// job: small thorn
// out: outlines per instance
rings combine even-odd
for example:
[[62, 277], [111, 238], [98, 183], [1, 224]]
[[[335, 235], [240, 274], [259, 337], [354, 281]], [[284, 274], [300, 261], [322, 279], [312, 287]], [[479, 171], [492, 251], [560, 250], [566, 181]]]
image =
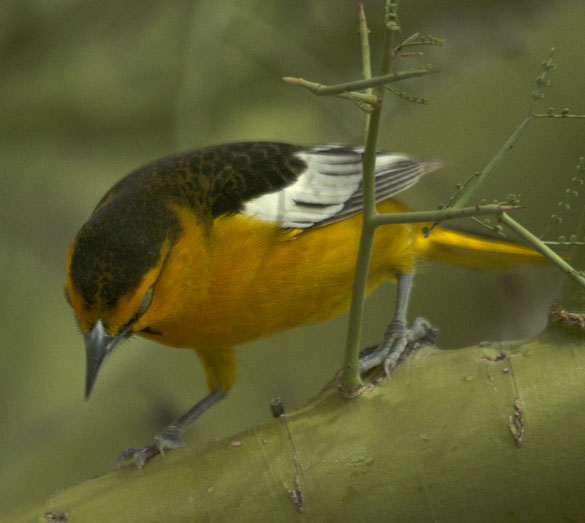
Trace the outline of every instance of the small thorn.
[[295, 77], [282, 77], [282, 80], [287, 83], [291, 84], [298, 85], [301, 83], [300, 79]]

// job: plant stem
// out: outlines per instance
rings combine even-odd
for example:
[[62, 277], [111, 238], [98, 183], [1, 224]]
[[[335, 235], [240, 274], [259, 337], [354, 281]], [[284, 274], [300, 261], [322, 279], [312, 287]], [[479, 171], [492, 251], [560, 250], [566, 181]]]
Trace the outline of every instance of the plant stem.
[[[375, 200], [375, 171], [377, 143], [379, 132], [385, 89], [383, 84], [378, 87], [376, 93], [380, 100], [369, 116], [369, 123], [363, 157], [363, 221], [354, 280], [345, 351], [341, 380], [339, 387], [341, 392], [349, 396], [353, 395], [360, 389], [362, 385], [359, 373], [359, 351], [362, 327], [362, 321], [369, 269], [369, 264], [376, 226], [373, 219], [377, 214]], [[387, 0], [386, 6], [385, 23], [386, 27], [384, 48], [380, 78], [388, 75], [392, 60], [393, 36], [396, 30], [391, 28], [389, 23], [391, 14], [395, 14], [391, 9], [391, 2]], [[369, 51], [362, 47], [363, 53], [369, 62]]]
[[[581, 283], [572, 278], [566, 278], [557, 300], [557, 304], [559, 308], [570, 313], [585, 314], [585, 289]], [[581, 246], [574, 246], [571, 251], [570, 263], [573, 267], [577, 267], [581, 269], [585, 268], [585, 249]], [[580, 221], [575, 234], [579, 238], [585, 237], [585, 208], [581, 216]]]
[[[546, 245], [536, 236], [529, 231], [512, 218], [504, 211], [498, 219], [518, 236], [531, 245], [535, 249], [557, 266], [573, 280], [578, 283], [581, 288], [585, 290], [585, 277], [581, 273], [577, 271], [567, 262]], [[579, 255], [583, 256], [582, 251]]]
[[533, 118], [585, 118], [585, 114], [562, 114], [564, 113], [556, 114], [551, 114], [545, 113], [547, 114], [532, 114]]
[[533, 119], [534, 115], [530, 113], [521, 123], [486, 166], [479, 176], [474, 177], [467, 186], [465, 190], [461, 192], [459, 196], [455, 201], [453, 207], [460, 208], [466, 205], [469, 201], [479, 190], [490, 174], [502, 163], [524, 132], [529, 124]]
[[398, 213], [394, 214], [384, 213], [378, 213], [371, 218], [371, 223], [377, 226], [390, 224], [435, 222], [447, 220], [474, 216], [499, 215], [504, 212], [512, 211], [521, 209], [521, 206], [517, 206], [493, 204], [487, 204], [457, 209], [453, 208], [448, 208], [440, 210], [413, 212]]
[[[371, 69], [370, 49], [369, 40], [369, 30], [362, 2], [359, 5], [359, 28], [361, 48], [362, 64], [362, 76], [364, 80], [368, 80], [372, 78]], [[367, 132], [369, 127], [370, 117], [368, 112], [365, 117], [365, 132], [367, 138]], [[371, 96], [373, 95], [373, 88], [370, 87], [365, 90], [365, 94]]]
[[400, 81], [416, 77], [437, 73], [439, 71], [425, 68], [406, 71], [401, 71], [382, 74], [378, 76], [367, 79], [348, 82], [329, 86], [315, 82], [308, 81], [302, 78], [290, 77], [282, 77], [285, 82], [301, 86], [320, 96], [335, 95], [352, 91], [357, 91], [369, 88], [382, 86], [386, 84]]

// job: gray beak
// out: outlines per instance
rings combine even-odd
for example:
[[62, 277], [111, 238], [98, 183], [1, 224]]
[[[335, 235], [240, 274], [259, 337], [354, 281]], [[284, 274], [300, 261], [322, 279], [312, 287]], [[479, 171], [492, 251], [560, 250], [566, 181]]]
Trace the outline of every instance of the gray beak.
[[88, 400], [98, 375], [100, 369], [107, 357], [119, 343], [128, 337], [126, 333], [122, 332], [118, 336], [114, 337], [108, 334], [105, 329], [101, 320], [98, 320], [92, 330], [84, 335], [84, 339], [87, 359], [86, 374], [85, 401]]

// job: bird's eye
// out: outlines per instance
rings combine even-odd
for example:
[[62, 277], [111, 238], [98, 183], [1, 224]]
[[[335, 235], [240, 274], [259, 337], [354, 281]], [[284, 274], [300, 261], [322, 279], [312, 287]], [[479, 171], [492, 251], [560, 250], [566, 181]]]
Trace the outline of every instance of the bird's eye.
[[153, 287], [150, 287], [146, 293], [145, 294], [139, 307], [138, 314], [138, 316], [142, 316], [147, 310], [151, 304], [153, 299], [154, 292], [153, 291]]
[[65, 284], [64, 289], [64, 296], [67, 302], [71, 307], [72, 305], [72, 304], [68, 287]]

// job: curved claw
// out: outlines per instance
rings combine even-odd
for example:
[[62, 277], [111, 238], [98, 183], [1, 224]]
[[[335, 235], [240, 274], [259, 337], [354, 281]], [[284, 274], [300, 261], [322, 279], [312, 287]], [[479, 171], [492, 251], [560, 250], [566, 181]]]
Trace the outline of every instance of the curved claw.
[[166, 430], [154, 436], [153, 443], [164, 458], [165, 454], [164, 450], [171, 450], [176, 448], [185, 447], [186, 445], [181, 438], [180, 432], [172, 430]]
[[359, 364], [360, 366], [360, 375], [375, 367], [382, 365], [385, 374], [387, 377], [397, 365], [406, 352], [416, 348], [422, 343], [430, 343], [434, 345], [436, 341], [438, 331], [432, 328], [427, 320], [419, 317], [415, 319], [411, 327], [407, 329], [404, 323], [398, 320], [394, 320], [389, 326], [386, 332], [384, 341], [380, 345], [366, 349], [361, 355]]
[[165, 458], [165, 451], [186, 446], [180, 436], [180, 432], [171, 430], [166, 430], [154, 436], [153, 441], [144, 447], [140, 448], [130, 447], [123, 450], [119, 455], [117, 461], [119, 468], [122, 461], [132, 459], [137, 467], [141, 472], [144, 465], [149, 459], [160, 453]]
[[120, 468], [121, 462], [127, 460], [132, 459], [137, 467], [141, 472], [144, 465], [149, 459], [159, 453], [159, 449], [152, 443], [142, 448], [129, 447], [123, 450], [118, 456], [117, 463], [118, 468]]
[[407, 345], [408, 341], [407, 333], [403, 332], [387, 341], [384, 345], [387, 346], [387, 354], [384, 359], [383, 363], [384, 375], [389, 376], [392, 370], [395, 368]]

